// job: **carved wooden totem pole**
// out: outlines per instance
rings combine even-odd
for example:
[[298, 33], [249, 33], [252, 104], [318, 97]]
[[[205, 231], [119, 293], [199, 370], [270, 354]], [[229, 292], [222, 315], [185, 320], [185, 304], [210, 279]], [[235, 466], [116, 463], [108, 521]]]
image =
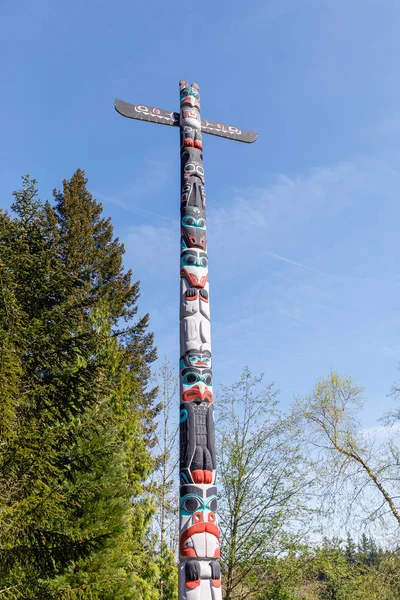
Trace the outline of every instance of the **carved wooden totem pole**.
[[180, 81], [180, 114], [142, 105], [132, 105], [119, 100], [115, 102], [115, 109], [125, 117], [180, 127], [181, 155], [181, 192], [180, 325], [180, 495], [179, 509], [180, 529], [179, 556], [179, 600], [221, 600], [220, 553], [220, 537], [217, 514], [216, 466], [214, 433], [208, 266], [206, 231], [206, 202], [202, 148], [202, 132], [249, 143], [254, 142], [257, 137], [256, 131], [242, 131], [235, 127], [208, 121], [201, 120], [199, 88], [197, 84], [188, 85], [186, 81]]

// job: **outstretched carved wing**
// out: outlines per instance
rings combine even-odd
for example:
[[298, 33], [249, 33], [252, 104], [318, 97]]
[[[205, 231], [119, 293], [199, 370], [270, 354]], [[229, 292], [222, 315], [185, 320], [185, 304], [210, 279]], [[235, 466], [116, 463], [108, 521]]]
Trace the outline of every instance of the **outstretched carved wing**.
[[144, 105], [135, 105], [116, 99], [115, 102], [115, 108], [118, 113], [125, 117], [135, 119], [172, 126], [179, 126], [179, 121], [180, 117], [179, 113], [171, 112], [156, 108]]
[[[118, 99], [115, 99], [115, 108], [118, 113], [125, 117], [135, 119], [142, 120], [150, 122], [179, 127], [180, 123], [180, 117], [179, 113], [166, 111], [161, 109], [143, 105], [134, 105]], [[241, 130], [234, 126], [221, 124], [216, 122], [201, 120], [201, 132], [247, 143], [251, 143], [257, 140], [257, 132], [253, 130]]]
[[207, 133], [213, 135], [247, 143], [252, 143], [256, 141], [258, 135], [255, 130], [241, 130], [235, 126], [227, 125], [215, 122], [205, 120], [201, 120], [201, 129], [203, 133]]

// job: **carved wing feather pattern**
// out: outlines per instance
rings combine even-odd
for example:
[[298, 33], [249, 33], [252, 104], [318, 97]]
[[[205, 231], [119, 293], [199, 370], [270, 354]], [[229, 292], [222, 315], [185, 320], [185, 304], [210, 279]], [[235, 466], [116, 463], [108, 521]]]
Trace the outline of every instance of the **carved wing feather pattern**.
[[115, 99], [115, 108], [118, 113], [125, 117], [140, 120], [172, 126], [179, 126], [179, 120], [180, 116], [179, 113], [165, 111], [165, 110], [144, 105], [134, 105], [121, 100]]
[[241, 130], [235, 126], [227, 125], [211, 121], [202, 120], [201, 125], [201, 132], [210, 134], [246, 143], [252, 143], [256, 141], [258, 133], [254, 130]]
[[[115, 99], [115, 108], [118, 113], [125, 117], [149, 122], [179, 127], [180, 123], [180, 114], [175, 112], [170, 112], [165, 110], [144, 105], [134, 105], [118, 99]], [[253, 143], [257, 138], [257, 132], [253, 130], [241, 130], [237, 127], [206, 120], [201, 120], [201, 132], [246, 143]]]

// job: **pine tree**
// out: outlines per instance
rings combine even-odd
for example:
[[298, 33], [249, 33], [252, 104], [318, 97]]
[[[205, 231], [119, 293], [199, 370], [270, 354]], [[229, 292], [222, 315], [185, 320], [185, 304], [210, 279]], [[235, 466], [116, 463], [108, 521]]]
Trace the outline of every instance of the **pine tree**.
[[156, 358], [152, 334], [147, 333], [148, 315], [132, 323], [138, 311], [139, 283], [131, 284], [131, 272], [124, 272], [122, 264], [123, 246], [114, 237], [110, 220], [102, 217], [102, 207], [89, 194], [83, 172], [78, 170], [56, 195], [56, 206], [42, 205], [37, 198], [35, 181], [25, 176], [22, 190], [16, 193], [13, 208], [16, 218], [0, 213], [0, 259], [3, 290], [0, 319], [0, 342], [2, 350], [0, 378], [4, 383], [0, 397], [3, 420], [0, 427], [6, 434], [0, 449], [1, 497], [0, 504], [0, 591], [4, 598], [132, 598], [150, 600], [157, 598], [153, 583], [158, 577], [158, 568], [146, 538], [154, 506], [144, 484], [152, 465], [149, 450], [154, 443], [155, 390], [147, 390], [151, 362]]

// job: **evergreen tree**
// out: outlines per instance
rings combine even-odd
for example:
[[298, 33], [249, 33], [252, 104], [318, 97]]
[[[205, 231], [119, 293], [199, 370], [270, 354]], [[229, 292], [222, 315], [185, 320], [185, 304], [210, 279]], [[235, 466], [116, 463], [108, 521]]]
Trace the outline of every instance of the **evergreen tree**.
[[359, 541], [358, 545], [358, 549], [357, 556], [360, 563], [368, 565], [378, 565], [380, 561], [381, 551], [372, 536], [368, 537], [364, 532]]
[[347, 533], [347, 536], [344, 551], [345, 557], [347, 561], [348, 562], [353, 564], [356, 562], [357, 558], [357, 548], [356, 544], [350, 534], [351, 533]]
[[367, 564], [368, 563], [369, 549], [369, 541], [367, 535], [363, 532], [360, 539], [359, 538], [358, 546], [358, 550], [357, 555], [359, 562]]
[[151, 550], [147, 532], [154, 508], [144, 484], [152, 465], [149, 450], [154, 443], [155, 391], [147, 389], [151, 363], [156, 357], [152, 334], [147, 333], [148, 315], [133, 323], [138, 310], [139, 284], [131, 282], [131, 272], [124, 272], [122, 264], [123, 247], [114, 236], [110, 220], [103, 217], [101, 207], [88, 192], [83, 172], [78, 170], [56, 195], [56, 206], [42, 205], [37, 198], [35, 181], [26, 176], [12, 206], [16, 218], [0, 213], [0, 260], [2, 292], [0, 303], [1, 392], [0, 501], [0, 592], [3, 598], [110, 598], [157, 599], [154, 583], [158, 578], [158, 567]]
[[380, 562], [382, 554], [382, 550], [378, 544], [376, 542], [372, 536], [370, 536], [368, 542], [369, 547], [368, 556], [368, 564], [376, 566], [378, 566]]

